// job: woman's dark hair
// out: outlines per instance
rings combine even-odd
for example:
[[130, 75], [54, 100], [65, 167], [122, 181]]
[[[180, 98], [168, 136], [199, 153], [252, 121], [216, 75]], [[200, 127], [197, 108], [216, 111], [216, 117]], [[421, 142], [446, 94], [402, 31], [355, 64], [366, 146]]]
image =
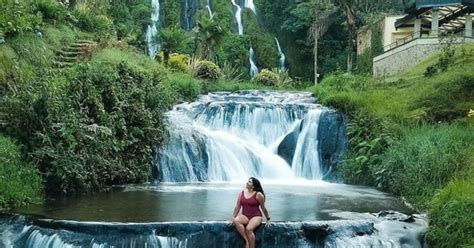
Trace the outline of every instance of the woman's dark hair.
[[263, 194], [265, 198], [265, 194], [263, 190], [263, 189], [259, 180], [253, 177], [250, 177], [250, 178], [252, 181], [253, 187], [254, 185], [254, 190]]

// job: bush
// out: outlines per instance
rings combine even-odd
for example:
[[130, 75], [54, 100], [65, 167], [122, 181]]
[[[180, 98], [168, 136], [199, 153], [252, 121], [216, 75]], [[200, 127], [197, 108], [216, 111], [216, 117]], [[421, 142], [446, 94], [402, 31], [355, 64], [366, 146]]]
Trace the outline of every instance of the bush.
[[107, 35], [111, 33], [113, 29], [113, 24], [112, 20], [108, 17], [104, 15], [95, 15], [90, 12], [86, 11], [78, 10], [74, 11], [74, 15], [77, 20], [77, 26], [83, 30], [89, 32], [96, 32], [99, 36], [103, 35]]
[[42, 15], [43, 20], [51, 22], [54, 21], [62, 22], [61, 21], [65, 20], [66, 16], [66, 9], [56, 1], [50, 0], [40, 0], [34, 2], [34, 6], [33, 8], [37, 11], [39, 11]]
[[474, 185], [473, 176], [468, 180], [455, 180], [448, 184], [433, 200], [429, 211], [430, 225], [427, 234], [428, 243], [434, 247], [441, 247], [445, 248], [456, 247], [470, 247], [474, 246], [474, 210]]
[[6, 46], [0, 46], [0, 97], [4, 94], [8, 87], [8, 83], [13, 83], [17, 77], [17, 75], [14, 70], [15, 66], [19, 66], [17, 64], [16, 55], [15, 53], [10, 47]]
[[279, 78], [277, 74], [267, 69], [264, 69], [252, 78], [252, 82], [254, 82], [260, 84], [271, 86], [275, 86], [278, 84], [279, 80]]
[[193, 101], [201, 92], [201, 85], [199, 81], [193, 78], [187, 74], [179, 73], [171, 73], [166, 81], [173, 89], [175, 89], [180, 96], [180, 100], [189, 101]]
[[[186, 54], [172, 53], [171, 52], [168, 62], [168, 68], [174, 71], [187, 72], [190, 59], [190, 56]], [[163, 52], [160, 52], [156, 58], [159, 62], [163, 62], [164, 58], [164, 56]]]
[[195, 68], [194, 75], [195, 76], [199, 78], [216, 80], [220, 78], [222, 75], [220, 69], [217, 65], [210, 61], [204, 60], [200, 61], [198, 61]]
[[10, 139], [0, 135], [0, 208], [11, 207], [20, 207], [32, 202], [37, 202], [40, 200], [41, 186], [41, 178], [37, 169], [30, 165], [22, 161], [20, 154], [20, 150], [14, 142]]
[[31, 1], [0, 0], [0, 29], [3, 29], [4, 34], [8, 37], [14, 36], [21, 33], [35, 31], [39, 29], [42, 23], [41, 15], [37, 15], [34, 11]]

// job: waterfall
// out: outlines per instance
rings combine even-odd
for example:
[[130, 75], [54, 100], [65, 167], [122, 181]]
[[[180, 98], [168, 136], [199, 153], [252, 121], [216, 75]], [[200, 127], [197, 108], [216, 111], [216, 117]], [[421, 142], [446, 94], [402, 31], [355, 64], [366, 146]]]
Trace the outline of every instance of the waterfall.
[[210, 0], [207, 0], [206, 6], [205, 7], [207, 10], [209, 14], [210, 19], [212, 19], [214, 15], [212, 11], [211, 6]]
[[[175, 182], [206, 181], [242, 181], [252, 175], [257, 177], [278, 180], [290, 180], [294, 178], [304, 178], [312, 180], [321, 179], [321, 172], [318, 148], [318, 125], [319, 117], [324, 110], [320, 105], [306, 103], [314, 100], [309, 93], [255, 92], [249, 92], [213, 94], [201, 97], [197, 102], [180, 104], [166, 114], [169, 138], [169, 142], [159, 151], [155, 161], [159, 175], [158, 181]], [[276, 148], [283, 145], [293, 151], [291, 156], [293, 162], [289, 163], [281, 156]], [[290, 135], [297, 135], [297, 141], [292, 142], [284, 138]], [[295, 127], [299, 130], [298, 134], [294, 134]]]
[[241, 7], [237, 4], [236, 4], [235, 0], [231, 0], [231, 2], [235, 8], [236, 9], [235, 14], [234, 16], [237, 24], [238, 32], [239, 35], [243, 35], [243, 31], [242, 16], [242, 11]]
[[159, 24], [160, 18], [160, 5], [159, 0], [151, 0], [152, 9], [153, 11], [151, 15], [151, 23], [152, 24], [147, 27], [146, 37], [146, 41], [148, 45], [148, 53], [151, 58], [155, 57], [156, 52], [160, 50], [160, 45], [157, 41], [156, 38], [158, 31]]
[[181, 0], [181, 7], [182, 5], [181, 12], [181, 24], [183, 29], [187, 31], [189, 31], [194, 28], [194, 27], [196, 23], [195, 18], [200, 5], [200, 1], [198, 0]]
[[253, 0], [245, 0], [245, 7], [250, 9], [255, 13], [253, 14], [257, 15], [256, 8]]
[[286, 58], [284, 53], [283, 52], [279, 42], [277, 38], [275, 36], [275, 39], [277, 46], [280, 58], [279, 59], [279, 67], [280, 71], [284, 71], [285, 69], [285, 60]]
[[252, 77], [256, 75], [259, 71], [257, 66], [256, 65], [255, 60], [255, 56], [254, 51], [252, 47], [250, 47], [249, 52], [250, 71], [250, 76]]

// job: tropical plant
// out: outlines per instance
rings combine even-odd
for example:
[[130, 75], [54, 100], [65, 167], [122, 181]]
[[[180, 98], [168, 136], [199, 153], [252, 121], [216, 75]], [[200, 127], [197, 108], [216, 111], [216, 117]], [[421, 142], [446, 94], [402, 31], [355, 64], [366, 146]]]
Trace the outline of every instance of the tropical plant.
[[197, 26], [194, 30], [195, 36], [196, 41], [198, 42], [198, 46], [199, 52], [203, 57], [205, 59], [211, 59], [213, 56], [213, 49], [216, 45], [221, 43], [222, 39], [224, 38], [225, 32], [224, 30], [216, 20], [218, 18], [211, 18], [203, 16], [197, 24]]
[[267, 69], [263, 69], [263, 70], [253, 77], [252, 80], [253, 82], [265, 85], [276, 86], [278, 83], [279, 79], [278, 74]]
[[164, 57], [163, 60], [165, 65], [167, 65], [170, 57], [170, 53], [174, 52], [178, 52], [179, 50], [183, 48], [190, 42], [192, 38], [183, 30], [179, 28], [174, 27], [165, 28], [160, 30], [159, 36], [157, 38], [157, 42], [159, 42], [161, 46], [161, 51], [162, 49]]
[[200, 78], [207, 79], [219, 79], [222, 75], [220, 68], [214, 63], [210, 61], [206, 60], [201, 60], [203, 61], [198, 61], [195, 65], [194, 72], [193, 76]]

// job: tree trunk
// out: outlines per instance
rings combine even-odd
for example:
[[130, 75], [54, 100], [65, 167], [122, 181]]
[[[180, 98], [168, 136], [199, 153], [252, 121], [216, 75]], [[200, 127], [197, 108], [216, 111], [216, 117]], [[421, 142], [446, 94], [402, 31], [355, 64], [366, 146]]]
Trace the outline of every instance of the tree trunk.
[[167, 51], [163, 51], [163, 57], [164, 63], [166, 67], [168, 66], [169, 56], [170, 58], [170, 53]]
[[317, 60], [318, 48], [318, 38], [317, 34], [314, 34], [314, 45], [313, 49], [314, 57], [314, 84], [317, 85], [318, 83], [318, 64]]

